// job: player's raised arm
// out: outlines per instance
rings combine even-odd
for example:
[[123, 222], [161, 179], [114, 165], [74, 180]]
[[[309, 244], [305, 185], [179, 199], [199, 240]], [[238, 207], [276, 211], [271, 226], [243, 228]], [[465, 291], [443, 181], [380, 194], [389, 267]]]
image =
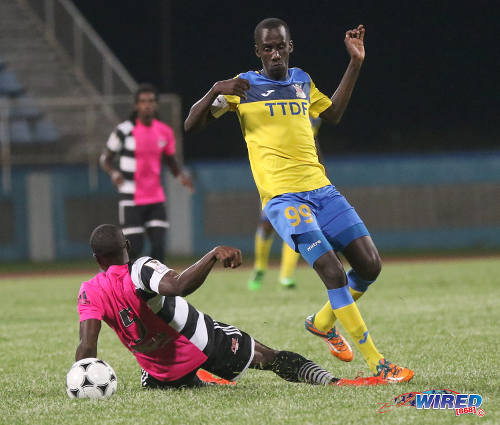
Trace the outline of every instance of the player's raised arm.
[[88, 319], [80, 322], [80, 342], [77, 348], [75, 356], [75, 361], [77, 361], [86, 358], [93, 357], [93, 358], [97, 357], [97, 343], [99, 334], [101, 327], [101, 321], [96, 319]]
[[216, 82], [206, 94], [192, 106], [188, 115], [184, 123], [184, 128], [186, 132], [190, 132], [194, 130], [200, 130], [204, 128], [209, 120], [212, 116], [210, 110], [212, 105], [219, 95], [234, 95], [246, 99], [246, 92], [250, 87], [248, 80], [240, 78], [233, 78], [235, 79], [224, 80]]
[[347, 51], [350, 56], [350, 62], [338, 87], [331, 98], [332, 104], [330, 107], [320, 114], [321, 118], [335, 124], [339, 123], [349, 102], [355, 85], [358, 78], [361, 67], [365, 57], [364, 41], [365, 29], [363, 25], [360, 25], [356, 28], [346, 32], [344, 41]]
[[235, 248], [224, 246], [218, 246], [209, 252], [197, 262], [179, 274], [172, 270], [163, 276], [158, 285], [158, 293], [167, 296], [186, 296], [198, 289], [204, 282], [207, 276], [217, 261], [219, 261], [226, 267], [235, 268], [242, 264], [242, 255], [240, 250]]

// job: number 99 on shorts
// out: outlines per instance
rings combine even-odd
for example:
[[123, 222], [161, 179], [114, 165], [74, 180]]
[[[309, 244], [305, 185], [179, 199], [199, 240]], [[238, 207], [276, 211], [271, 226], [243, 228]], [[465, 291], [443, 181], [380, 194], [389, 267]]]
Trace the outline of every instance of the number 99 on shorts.
[[290, 224], [294, 227], [298, 226], [302, 220], [306, 223], [312, 223], [314, 220], [309, 206], [305, 204], [301, 204], [297, 209], [295, 206], [289, 206], [285, 209], [284, 214], [287, 219], [290, 220]]

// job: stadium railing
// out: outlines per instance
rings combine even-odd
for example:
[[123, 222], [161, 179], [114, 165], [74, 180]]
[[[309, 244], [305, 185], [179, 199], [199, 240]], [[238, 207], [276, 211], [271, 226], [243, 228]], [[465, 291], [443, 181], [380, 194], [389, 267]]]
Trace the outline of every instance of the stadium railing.
[[90, 25], [71, 1], [67, 0], [20, 0], [33, 10], [44, 26], [47, 37], [56, 41], [64, 50], [70, 59], [77, 72], [81, 72], [86, 79], [93, 85], [99, 94], [109, 96], [133, 93], [138, 85], [125, 68]]
[[[37, 98], [32, 100], [31, 106], [42, 112], [33, 123], [28, 119], [21, 122], [25, 131], [22, 138], [16, 139], [18, 106], [15, 99], [0, 97], [0, 164], [2, 168], [2, 188], [7, 194], [10, 190], [12, 166], [27, 165], [86, 164], [89, 168], [89, 178], [92, 186], [96, 185], [98, 158], [108, 137], [117, 124], [127, 119], [132, 111], [132, 95], [117, 95], [113, 96], [104, 96], [52, 98]], [[173, 94], [162, 94], [159, 98], [159, 114], [162, 120], [170, 124], [176, 135], [179, 157], [182, 157], [182, 115], [180, 98]]]

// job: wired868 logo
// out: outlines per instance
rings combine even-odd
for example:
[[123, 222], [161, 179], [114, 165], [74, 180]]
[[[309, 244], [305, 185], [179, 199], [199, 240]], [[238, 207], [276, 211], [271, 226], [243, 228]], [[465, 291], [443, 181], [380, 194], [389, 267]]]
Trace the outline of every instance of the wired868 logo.
[[432, 409], [437, 410], [454, 410], [456, 416], [460, 416], [466, 414], [473, 414], [481, 417], [485, 415], [484, 410], [479, 408], [482, 403], [482, 397], [478, 394], [462, 394], [453, 390], [445, 389], [434, 389], [421, 392], [411, 392], [398, 395], [390, 401], [382, 404], [378, 411], [380, 413], [386, 413], [396, 408], [403, 407], [413, 407], [419, 410], [428, 410]]

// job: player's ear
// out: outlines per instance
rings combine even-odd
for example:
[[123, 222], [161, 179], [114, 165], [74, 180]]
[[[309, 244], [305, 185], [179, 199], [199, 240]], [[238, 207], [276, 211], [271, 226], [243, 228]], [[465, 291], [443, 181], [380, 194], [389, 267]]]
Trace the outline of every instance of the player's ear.
[[256, 56], [259, 58], [261, 57], [258, 45], [256, 43], [254, 46]]
[[289, 53], [292, 53], [294, 48], [293, 40], [290, 40], [289, 43]]

